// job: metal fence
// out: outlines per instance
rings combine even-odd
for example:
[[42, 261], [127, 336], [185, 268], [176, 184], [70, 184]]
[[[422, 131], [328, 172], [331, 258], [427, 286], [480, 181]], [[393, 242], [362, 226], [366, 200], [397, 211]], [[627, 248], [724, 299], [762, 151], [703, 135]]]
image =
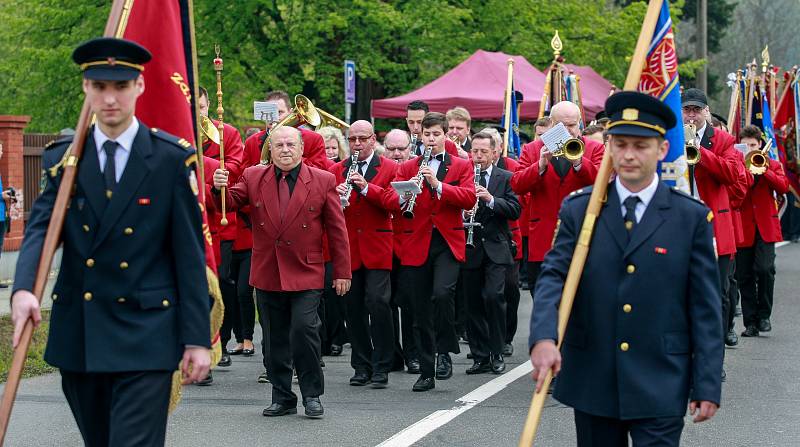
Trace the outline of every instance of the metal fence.
[[45, 146], [59, 137], [57, 134], [23, 134], [24, 196], [24, 219], [26, 223], [33, 203], [40, 193], [41, 167], [41, 160], [43, 151]]

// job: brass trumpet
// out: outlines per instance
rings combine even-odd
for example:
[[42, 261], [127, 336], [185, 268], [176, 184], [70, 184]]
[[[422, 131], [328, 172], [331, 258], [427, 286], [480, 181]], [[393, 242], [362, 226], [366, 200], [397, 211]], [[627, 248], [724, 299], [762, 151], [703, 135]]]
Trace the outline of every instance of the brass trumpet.
[[748, 170], [754, 175], [761, 175], [765, 173], [769, 166], [769, 162], [768, 153], [772, 143], [771, 138], [764, 147], [763, 149], [749, 151], [745, 156], [745, 163]]
[[701, 153], [696, 143], [697, 135], [697, 129], [695, 123], [689, 123], [684, 126], [685, 150], [687, 162], [690, 165], [695, 165], [701, 161]]
[[220, 137], [219, 132], [216, 126], [214, 125], [212, 120], [205, 116], [201, 116], [201, 127], [202, 135], [201, 135], [203, 143], [209, 140], [217, 144], [221, 143], [220, 142]]
[[[321, 115], [318, 110], [308, 98], [301, 94], [295, 95], [295, 106], [286, 117], [273, 125], [269, 133], [273, 133], [277, 128], [283, 126], [298, 127], [304, 124], [307, 124], [315, 128], [319, 127], [322, 120]], [[261, 157], [262, 161], [269, 162], [269, 135], [262, 146]]]
[[572, 162], [581, 159], [584, 155], [585, 145], [581, 138], [570, 138], [559, 145], [557, 149], [552, 154], [553, 157], [563, 157]]

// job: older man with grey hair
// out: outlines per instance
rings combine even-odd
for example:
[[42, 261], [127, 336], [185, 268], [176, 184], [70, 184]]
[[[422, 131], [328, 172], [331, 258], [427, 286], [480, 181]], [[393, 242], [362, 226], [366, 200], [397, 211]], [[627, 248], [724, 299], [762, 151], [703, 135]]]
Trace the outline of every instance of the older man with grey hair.
[[411, 155], [410, 139], [408, 133], [400, 129], [395, 128], [388, 132], [384, 139], [385, 156], [399, 164], [409, 159]]

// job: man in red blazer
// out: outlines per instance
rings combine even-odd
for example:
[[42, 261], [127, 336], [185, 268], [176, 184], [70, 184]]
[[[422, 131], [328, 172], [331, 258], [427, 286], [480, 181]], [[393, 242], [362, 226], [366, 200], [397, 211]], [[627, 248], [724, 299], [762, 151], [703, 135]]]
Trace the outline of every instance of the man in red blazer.
[[[423, 178], [420, 193], [416, 195], [414, 213], [405, 230], [407, 237], [401, 252], [401, 264], [408, 267], [408, 278], [412, 280], [415, 326], [417, 336], [421, 375], [413, 387], [413, 391], [427, 391], [435, 387], [435, 378], [446, 379], [452, 376], [452, 363], [449, 353], [460, 353], [454, 326], [454, 294], [459, 272], [459, 264], [465, 261], [465, 238], [461, 210], [472, 208], [476, 201], [472, 163], [444, 152], [447, 126], [444, 114], [434, 112], [426, 115], [422, 121], [422, 138], [425, 145], [433, 148], [431, 158], [426, 167], [421, 167], [422, 157], [416, 157], [402, 164], [397, 173], [395, 180], [402, 181], [414, 179], [419, 171]], [[383, 200], [393, 212], [399, 214], [407, 207], [411, 196], [407, 194], [400, 198], [394, 189], [386, 188]], [[434, 353], [438, 353], [436, 368], [434, 364]]]
[[[737, 184], [740, 180], [736, 150], [733, 146], [736, 141], [733, 136], [710, 125], [706, 119], [709, 115], [707, 97], [703, 91], [695, 88], [689, 88], [684, 91], [681, 97], [683, 124], [694, 123], [697, 127], [697, 139], [696, 144], [701, 152], [700, 161], [690, 169], [690, 177], [694, 177], [692, 190], [713, 212], [713, 226], [718, 258], [718, 265], [720, 276], [720, 286], [723, 315], [728, 315], [729, 309], [728, 291], [729, 287], [728, 277], [731, 266], [731, 261], [736, 252], [735, 234], [728, 187]], [[723, 318], [722, 336], [728, 333], [728, 318]]]
[[[382, 196], [395, 176], [397, 164], [376, 154], [374, 150], [376, 140], [373, 127], [368, 121], [358, 120], [351, 125], [348, 138], [352, 156], [335, 164], [330, 170], [336, 177], [337, 191], [346, 203], [344, 211], [350, 245], [352, 280], [351, 290], [344, 298], [345, 303], [347, 328], [352, 347], [351, 365], [355, 372], [349, 383], [354, 386], [365, 386], [371, 382], [373, 388], [385, 388], [388, 384], [388, 374], [392, 367], [394, 348], [394, 328], [392, 312], [390, 305], [391, 293], [392, 245], [393, 239], [391, 213], [384, 206]], [[358, 152], [356, 164], [352, 166], [352, 159]], [[349, 182], [351, 191], [347, 192]]]
[[[325, 152], [324, 141], [321, 135], [311, 130], [300, 128], [300, 132], [302, 133], [303, 147], [302, 161], [307, 165], [321, 169], [327, 169], [329, 166]], [[283, 120], [291, 111], [289, 95], [284, 91], [272, 91], [267, 93], [265, 101], [277, 105], [279, 115], [278, 120]], [[266, 130], [263, 130], [250, 136], [245, 142], [245, 146], [252, 145], [257, 147], [260, 154], [268, 134]], [[271, 128], [273, 122], [267, 125]]]
[[[412, 156], [422, 155], [425, 148], [422, 136], [422, 121], [426, 114], [429, 113], [429, 105], [423, 101], [415, 100], [407, 105], [407, 116], [406, 121], [410, 135], [417, 135], [416, 146], [412, 148]], [[459, 157], [458, 147], [448, 138], [445, 142], [444, 150], [453, 157]]]
[[[317, 311], [324, 283], [323, 235], [327, 236], [334, 261], [333, 285], [339, 295], [344, 295], [350, 288], [350, 256], [346, 228], [339, 197], [335, 189], [335, 178], [331, 173], [301, 164], [303, 145], [299, 130], [291, 127], [282, 127], [274, 131], [270, 141], [272, 164], [247, 168], [236, 184], [226, 190], [226, 198], [233, 210], [250, 205], [253, 228], [253, 256], [251, 260], [250, 282], [256, 289], [259, 311], [267, 318], [268, 374], [273, 386], [272, 404], [263, 411], [264, 416], [278, 416], [296, 413], [297, 397], [291, 390], [292, 369], [296, 367], [306, 416], [321, 417], [324, 411], [319, 399], [325, 390], [320, 363], [320, 321]], [[215, 191], [228, 183], [228, 172], [220, 169], [214, 175]], [[215, 193], [215, 202], [219, 202], [220, 195]]]
[[[240, 344], [244, 342], [241, 326], [240, 313], [235, 278], [231, 276], [231, 264], [233, 245], [237, 234], [236, 211], [226, 210], [227, 226], [222, 226], [220, 220], [222, 216], [219, 212], [214, 218], [216, 221], [209, 224], [215, 245], [219, 244], [219, 257], [216, 258], [220, 283], [220, 290], [223, 298], [224, 310], [223, 322], [220, 331], [222, 354], [218, 366], [224, 367], [232, 365], [227, 347], [232, 331]], [[243, 163], [244, 149], [240, 133], [236, 128], [224, 122], [222, 135], [224, 147], [225, 169], [229, 171], [231, 186], [238, 179], [245, 167]], [[220, 145], [208, 139], [203, 142], [203, 156], [220, 161]], [[210, 104], [207, 90], [202, 85], [199, 89], [198, 105], [201, 116], [208, 117]], [[214, 126], [219, 126], [219, 121], [211, 119]]]
[[[775, 270], [775, 242], [782, 241], [781, 226], [775, 197], [788, 192], [789, 184], [780, 162], [776, 160], [771, 160], [767, 157], [769, 164], [764, 173], [754, 176], [753, 184], [745, 198], [741, 208], [743, 239], [736, 254], [737, 278], [741, 294], [742, 310], [745, 329], [741, 335], [745, 337], [754, 337], [771, 330], [770, 316], [772, 311]], [[762, 145], [761, 130], [755, 126], [746, 126], [740, 133], [740, 141], [747, 145], [749, 151], [760, 150]]]
[[574, 103], [563, 101], [552, 106], [550, 117], [553, 124], [562, 123], [573, 137], [582, 139], [585, 146], [583, 157], [571, 163], [564, 157], [556, 158], [545, 148], [541, 139], [529, 143], [523, 147], [518, 170], [512, 176], [511, 184], [514, 191], [520, 196], [528, 194], [529, 226], [528, 235], [528, 280], [532, 297], [538, 275], [544, 256], [551, 248], [555, 233], [558, 213], [563, 199], [571, 192], [593, 184], [604, 151], [603, 144], [581, 137], [579, 128], [580, 110]]

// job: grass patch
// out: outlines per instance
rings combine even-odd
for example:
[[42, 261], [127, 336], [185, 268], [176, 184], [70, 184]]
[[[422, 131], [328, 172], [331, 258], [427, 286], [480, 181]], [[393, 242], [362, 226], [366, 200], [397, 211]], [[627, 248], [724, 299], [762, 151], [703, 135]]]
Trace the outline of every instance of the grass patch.
[[[50, 310], [42, 310], [42, 320], [38, 328], [34, 332], [33, 339], [30, 345], [27, 358], [23, 372], [23, 378], [38, 376], [56, 371], [56, 369], [45, 362], [43, 358], [49, 330]], [[10, 315], [4, 315], [0, 317], [0, 383], [5, 383], [7, 379], [8, 373], [13, 357], [12, 340], [13, 334], [13, 325], [11, 321]]]

